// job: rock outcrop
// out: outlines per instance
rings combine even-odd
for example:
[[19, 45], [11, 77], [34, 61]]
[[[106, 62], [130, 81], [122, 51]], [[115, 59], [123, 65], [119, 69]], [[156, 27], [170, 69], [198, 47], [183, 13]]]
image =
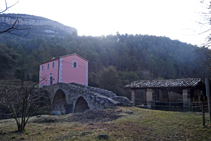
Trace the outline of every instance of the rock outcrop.
[[73, 27], [66, 26], [58, 22], [50, 20], [50, 19], [45, 18], [31, 15], [21, 14], [0, 14], [0, 24], [3, 24], [0, 26], [2, 31], [2, 27], [6, 28], [10, 26], [8, 25], [13, 25], [17, 19], [18, 17], [18, 26], [25, 27], [30, 27], [33, 29], [34, 27], [37, 31], [38, 30], [40, 29], [36, 29], [39, 27], [43, 32], [47, 34], [51, 34], [52, 37], [55, 33], [56, 36], [60, 36], [60, 34], [57, 35], [58, 31], [58, 30], [69, 34], [77, 33], [77, 29]]

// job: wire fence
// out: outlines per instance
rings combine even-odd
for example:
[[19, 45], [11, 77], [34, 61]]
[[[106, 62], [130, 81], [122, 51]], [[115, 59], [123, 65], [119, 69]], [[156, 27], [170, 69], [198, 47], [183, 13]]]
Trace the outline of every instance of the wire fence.
[[[136, 104], [134, 104], [138, 107], [143, 108], [147, 108], [161, 110], [179, 111], [184, 111], [201, 112], [202, 110], [202, 103], [201, 101], [197, 102], [190, 102], [189, 104], [185, 104], [182, 102], [162, 102], [150, 101], [138, 100], [140, 99], [136, 100]], [[207, 113], [208, 109], [208, 102], [204, 102], [204, 109]]]

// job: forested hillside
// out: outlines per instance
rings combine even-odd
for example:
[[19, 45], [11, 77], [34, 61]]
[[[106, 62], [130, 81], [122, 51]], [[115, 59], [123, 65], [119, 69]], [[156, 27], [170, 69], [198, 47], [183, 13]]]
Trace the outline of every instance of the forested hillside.
[[208, 74], [200, 59], [201, 55], [198, 52], [199, 48], [198, 47], [175, 40], [172, 40], [166, 37], [160, 37], [144, 35], [122, 35], [118, 33], [116, 35], [112, 35], [97, 37], [70, 35], [66, 35], [64, 38], [56, 37], [41, 39], [43, 38], [18, 42], [20, 41], [15, 38], [11, 38], [0, 43], [0, 78], [4, 79], [13, 77], [14, 72], [18, 70], [24, 72], [24, 79], [38, 81], [39, 64], [46, 61], [50, 60], [51, 58], [73, 53], [76, 53], [89, 60], [89, 85], [104, 88], [111, 90], [120, 95], [125, 94], [123, 86], [135, 80], [144, 79], [166, 79], [175, 78], [198, 77], [204, 77]]

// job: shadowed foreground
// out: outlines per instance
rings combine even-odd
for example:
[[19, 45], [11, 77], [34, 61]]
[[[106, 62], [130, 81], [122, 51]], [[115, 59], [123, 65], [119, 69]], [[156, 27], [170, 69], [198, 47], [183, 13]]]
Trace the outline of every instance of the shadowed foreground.
[[202, 115], [199, 113], [175, 112], [167, 111], [160, 111], [144, 109], [133, 107], [118, 107], [117, 109], [97, 110], [90, 111], [90, 109], [84, 113], [80, 113], [56, 116], [43, 115], [40, 117], [32, 117], [29, 122], [24, 133], [20, 133], [14, 132], [17, 130], [15, 123], [12, 119], [4, 120], [0, 120], [0, 140], [82, 140], [100, 140], [96, 138], [100, 134], [105, 134], [109, 136], [108, 140], [119, 140], [124, 141], [143, 140], [211, 140], [211, 125], [208, 121], [208, 114], [206, 114], [206, 125], [208, 126], [202, 127]]

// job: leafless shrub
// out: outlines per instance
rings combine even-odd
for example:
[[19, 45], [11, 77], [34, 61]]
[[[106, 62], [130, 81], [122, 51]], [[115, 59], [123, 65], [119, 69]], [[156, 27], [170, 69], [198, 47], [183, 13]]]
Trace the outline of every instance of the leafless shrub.
[[[3, 85], [5, 84], [1, 85], [0, 98], [0, 105], [2, 105], [8, 109], [9, 111], [9, 115], [13, 117], [15, 119], [18, 129], [19, 132], [22, 132], [24, 129], [30, 117], [38, 113], [43, 110], [49, 110], [50, 108], [50, 101], [48, 96], [45, 92], [38, 88], [36, 88], [37, 85], [30, 86], [28, 85], [15, 86], [13, 85]], [[4, 112], [1, 114], [5, 114]]]

